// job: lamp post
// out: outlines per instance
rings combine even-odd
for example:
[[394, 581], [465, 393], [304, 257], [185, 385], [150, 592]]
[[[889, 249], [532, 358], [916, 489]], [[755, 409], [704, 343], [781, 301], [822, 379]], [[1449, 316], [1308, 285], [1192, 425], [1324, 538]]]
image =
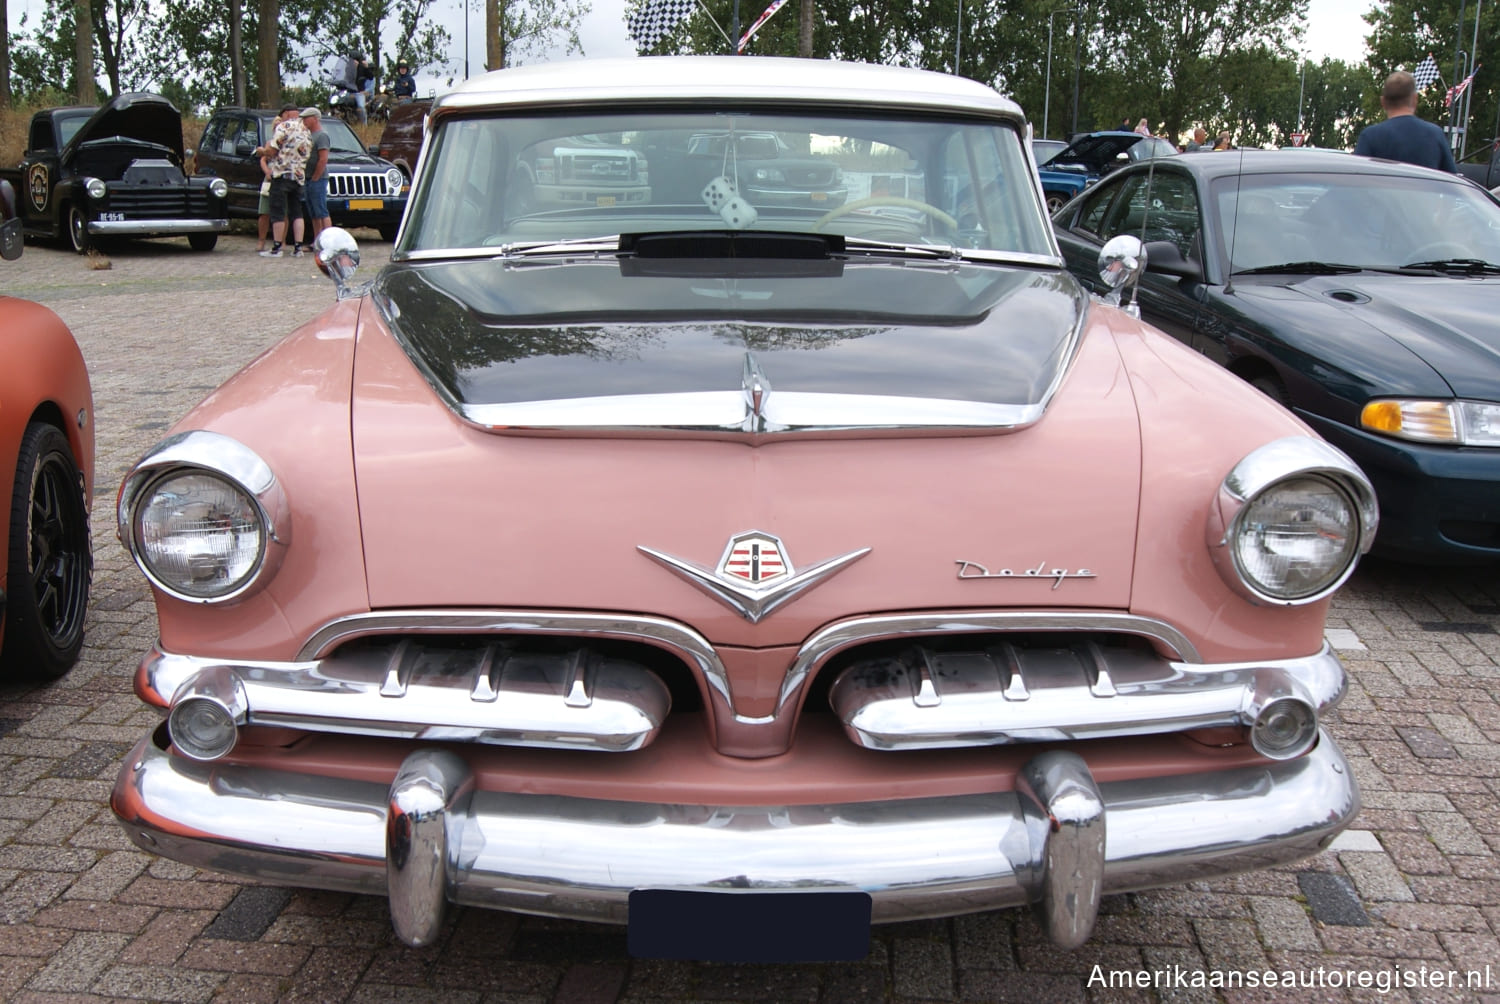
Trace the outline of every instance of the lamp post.
[[1065, 8], [1050, 12], [1048, 16], [1048, 41], [1046, 67], [1046, 81], [1044, 97], [1044, 115], [1043, 138], [1050, 138], [1049, 128], [1050, 98], [1050, 76], [1052, 56], [1054, 17], [1059, 14], [1076, 12], [1077, 8]]

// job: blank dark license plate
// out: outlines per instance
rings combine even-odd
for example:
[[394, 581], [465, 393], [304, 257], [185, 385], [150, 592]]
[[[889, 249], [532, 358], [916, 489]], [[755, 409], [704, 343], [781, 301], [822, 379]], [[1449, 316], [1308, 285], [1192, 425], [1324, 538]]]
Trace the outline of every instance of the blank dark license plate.
[[872, 898], [862, 891], [740, 890], [715, 891], [643, 889], [629, 895], [628, 950], [632, 957], [744, 963], [844, 961], [864, 960], [868, 953]]

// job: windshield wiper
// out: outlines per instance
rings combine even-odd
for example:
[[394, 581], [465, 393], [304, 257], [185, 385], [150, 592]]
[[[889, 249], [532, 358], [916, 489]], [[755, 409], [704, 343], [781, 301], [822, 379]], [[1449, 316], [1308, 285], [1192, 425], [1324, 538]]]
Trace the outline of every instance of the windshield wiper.
[[1352, 265], [1314, 261], [1296, 261], [1235, 271], [1236, 275], [1275, 274], [1330, 275], [1347, 274], [1362, 271], [1361, 267]]
[[612, 253], [620, 250], [621, 238], [619, 234], [594, 237], [547, 241], [517, 242], [499, 245], [494, 252], [503, 257], [535, 257], [583, 252]]
[[913, 244], [882, 241], [848, 236], [845, 248], [862, 251], [877, 251], [915, 257], [961, 260], [963, 255], [962, 251], [954, 245], [940, 244]]
[[1500, 274], [1500, 265], [1480, 259], [1470, 258], [1449, 258], [1411, 263], [1403, 266], [1402, 270], [1431, 270], [1472, 274]]

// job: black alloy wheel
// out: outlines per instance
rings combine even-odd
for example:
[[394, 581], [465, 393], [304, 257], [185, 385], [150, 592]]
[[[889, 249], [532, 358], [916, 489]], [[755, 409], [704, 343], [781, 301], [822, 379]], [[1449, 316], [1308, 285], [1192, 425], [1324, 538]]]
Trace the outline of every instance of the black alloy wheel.
[[20, 448], [10, 511], [4, 646], [0, 656], [7, 677], [59, 678], [75, 663], [81, 650], [92, 567], [89, 525], [82, 478], [65, 435], [54, 426], [35, 421], [27, 427]]

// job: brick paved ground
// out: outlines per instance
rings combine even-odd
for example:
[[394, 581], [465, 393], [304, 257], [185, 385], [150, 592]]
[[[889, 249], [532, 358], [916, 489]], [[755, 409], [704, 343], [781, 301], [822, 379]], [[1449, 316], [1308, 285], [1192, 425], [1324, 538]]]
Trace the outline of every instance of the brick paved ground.
[[[97, 569], [84, 659], [68, 678], [48, 688], [0, 685], [0, 999], [52, 1002], [95, 999], [517, 1002], [706, 1001], [1331, 1001], [1500, 1000], [1500, 579], [1493, 572], [1366, 565], [1336, 601], [1329, 634], [1352, 672], [1351, 692], [1331, 724], [1363, 785], [1365, 809], [1354, 828], [1318, 859], [1268, 872], [1109, 899], [1092, 942], [1071, 954], [1048, 947], [1030, 916], [1019, 910], [877, 929], [871, 956], [857, 965], [721, 966], [632, 961], [618, 929], [461, 910], [437, 946], [419, 952], [393, 942], [382, 899], [250, 885], [148, 856], [130, 846], [106, 807], [107, 794], [123, 754], [157, 719], [130, 694], [130, 673], [154, 635], [153, 611], [143, 583], [114, 539], [112, 502], [124, 469], [186, 408], [291, 326], [332, 301], [331, 288], [305, 260], [259, 260], [237, 235], [206, 256], [166, 241], [115, 252], [109, 271], [92, 271], [73, 254], [30, 246], [21, 262], [0, 264], [0, 288], [56, 308], [77, 334], [93, 375], [100, 446], [95, 506]], [[1095, 966], [1175, 974], [1221, 969], [1366, 972], [1489, 971], [1490, 989], [1216, 991], [1182, 986], [1131, 992], [1089, 987]], [[371, 258], [387, 250], [362, 231]]]

